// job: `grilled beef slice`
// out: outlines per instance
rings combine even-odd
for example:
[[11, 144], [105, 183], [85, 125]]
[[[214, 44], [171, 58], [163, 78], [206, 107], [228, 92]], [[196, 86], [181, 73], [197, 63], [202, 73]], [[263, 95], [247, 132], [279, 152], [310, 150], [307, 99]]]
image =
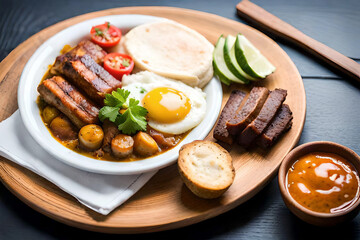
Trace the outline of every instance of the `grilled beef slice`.
[[292, 124], [292, 120], [293, 118], [292, 113], [288, 105], [284, 103], [276, 114], [274, 118], [270, 123], [269, 125], [256, 141], [257, 145], [263, 148], [271, 147], [274, 143], [279, 137], [281, 135], [291, 128]]
[[260, 135], [269, 124], [282, 104], [285, 100], [288, 91], [281, 89], [276, 89], [271, 91], [263, 106], [260, 111], [258, 115], [241, 133], [238, 137], [238, 143], [243, 146], [247, 147], [254, 141], [256, 137]]
[[70, 119], [73, 124], [79, 128], [85, 125], [99, 122], [98, 121], [98, 117], [99, 109], [89, 100], [73, 86], [63, 78], [59, 76], [55, 76], [42, 82], [38, 87], [38, 91], [42, 97], [47, 103], [56, 107]]
[[269, 94], [269, 89], [262, 87], [253, 87], [245, 103], [241, 108], [237, 110], [234, 118], [227, 121], [226, 123], [226, 127], [228, 131], [231, 135], [236, 135], [241, 132], [245, 129], [247, 125], [251, 123], [256, 117], [260, 111], [263, 105]]
[[246, 95], [247, 94], [239, 90], [233, 90], [230, 95], [229, 98], [220, 115], [218, 121], [216, 125], [213, 133], [213, 137], [218, 140], [226, 143], [231, 144], [233, 143], [233, 137], [231, 136], [226, 128], [226, 122], [231, 119], [245, 97]]

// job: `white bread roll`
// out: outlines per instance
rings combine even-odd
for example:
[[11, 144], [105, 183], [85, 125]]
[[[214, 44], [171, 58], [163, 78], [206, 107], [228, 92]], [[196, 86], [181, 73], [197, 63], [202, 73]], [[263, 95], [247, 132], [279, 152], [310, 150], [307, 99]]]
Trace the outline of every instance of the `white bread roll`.
[[226, 150], [216, 143], [209, 141], [199, 141], [199, 140], [185, 145], [180, 149], [178, 163], [178, 167], [181, 177], [188, 188], [196, 195], [202, 198], [208, 198], [206, 199], [216, 198], [222, 195], [231, 185], [235, 177], [235, 171], [232, 163], [232, 159], [230, 155]]

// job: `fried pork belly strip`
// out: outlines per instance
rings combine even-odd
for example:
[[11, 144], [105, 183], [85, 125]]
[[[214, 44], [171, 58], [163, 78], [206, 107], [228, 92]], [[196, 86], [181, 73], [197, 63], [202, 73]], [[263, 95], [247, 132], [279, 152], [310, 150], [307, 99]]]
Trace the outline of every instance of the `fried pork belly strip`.
[[230, 96], [219, 117], [219, 119], [213, 133], [214, 138], [218, 140], [226, 143], [231, 144], [233, 143], [233, 138], [228, 132], [226, 128], [226, 122], [230, 120], [234, 115], [234, 114], [239, 107], [246, 95], [247, 94], [239, 90], [233, 90], [230, 95]]
[[83, 94], [82, 94], [78, 91], [68, 82], [63, 78], [61, 77], [54, 77], [54, 80], [57, 85], [68, 95], [73, 99], [75, 103], [76, 103], [83, 109], [90, 114], [95, 117], [98, 117], [99, 111], [99, 109], [90, 101], [85, 98]]
[[63, 75], [67, 77], [69, 81], [70, 81], [81, 90], [87, 94], [91, 99], [100, 105], [103, 105], [103, 100], [106, 93], [110, 93], [120, 87], [121, 87], [121, 82], [108, 73], [103, 67], [98, 65], [103, 63], [104, 58], [107, 53], [99, 46], [88, 40], [85, 40], [80, 42], [77, 46], [65, 54], [58, 56], [50, 72], [54, 75]]
[[112, 76], [92, 59], [89, 55], [85, 55], [78, 58], [70, 59], [64, 58], [62, 63], [58, 67], [57, 71], [68, 78], [74, 85], [86, 93], [88, 96], [90, 98], [98, 104], [103, 106], [103, 101], [106, 93], [110, 93], [114, 90], [121, 87], [121, 81], [117, 80]]
[[88, 55], [93, 58], [94, 61], [99, 64], [102, 64], [104, 59], [107, 53], [98, 45], [88, 40], [82, 40], [78, 45], [68, 52], [64, 54], [57, 57], [55, 62], [54, 65], [51, 70], [52, 74], [58, 74], [60, 71], [62, 67], [62, 63], [67, 60], [75, 59], [81, 57], [85, 55]]
[[82, 56], [86, 54], [92, 57], [96, 63], [101, 64], [103, 63], [104, 58], [107, 54], [107, 52], [103, 50], [100, 46], [94, 43], [89, 40], [83, 40], [73, 49], [70, 52], [72, 51], [72, 55], [77, 56]]
[[101, 66], [98, 64], [94, 63], [94, 60], [88, 55], [84, 55], [84, 56], [80, 58], [80, 60], [90, 71], [94, 73], [101, 79], [109, 86], [114, 90], [121, 87], [121, 81], [120, 81], [116, 79], [107, 71]]
[[59, 76], [55, 76], [42, 82], [38, 87], [38, 91], [42, 97], [47, 103], [56, 107], [70, 119], [74, 125], [80, 128], [85, 125], [99, 122], [98, 121], [98, 117], [99, 109], [89, 100], [74, 87], [64, 79]]

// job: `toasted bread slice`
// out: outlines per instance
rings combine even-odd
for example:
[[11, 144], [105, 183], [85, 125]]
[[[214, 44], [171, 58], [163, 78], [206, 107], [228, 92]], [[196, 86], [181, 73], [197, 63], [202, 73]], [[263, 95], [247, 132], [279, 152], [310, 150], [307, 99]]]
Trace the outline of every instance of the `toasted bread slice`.
[[232, 184], [235, 176], [235, 170], [232, 163], [232, 159], [230, 155], [226, 150], [216, 143], [209, 141], [201, 141], [199, 140], [185, 145], [180, 149], [178, 161], [178, 167], [181, 177], [188, 188], [196, 195], [202, 198], [208, 198], [206, 199], [216, 198], [222, 195]]

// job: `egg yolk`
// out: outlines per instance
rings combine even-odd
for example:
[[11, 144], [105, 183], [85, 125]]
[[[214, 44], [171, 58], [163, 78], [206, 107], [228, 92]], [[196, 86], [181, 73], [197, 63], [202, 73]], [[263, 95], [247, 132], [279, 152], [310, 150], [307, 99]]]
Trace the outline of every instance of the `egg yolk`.
[[172, 123], [177, 122], [185, 118], [189, 112], [191, 108], [190, 100], [184, 93], [175, 89], [166, 87], [159, 87], [161, 88], [156, 88], [148, 92], [143, 99], [143, 105], [148, 111], [148, 117], [153, 120], [162, 123]]

